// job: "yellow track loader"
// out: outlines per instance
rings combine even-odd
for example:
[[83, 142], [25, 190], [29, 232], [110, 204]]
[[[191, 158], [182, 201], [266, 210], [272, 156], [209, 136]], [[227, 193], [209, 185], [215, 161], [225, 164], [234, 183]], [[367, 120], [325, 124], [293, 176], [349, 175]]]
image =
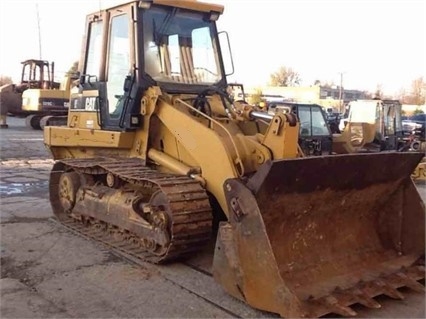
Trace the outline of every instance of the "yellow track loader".
[[80, 65], [79, 92], [71, 96], [67, 127], [45, 127], [44, 140], [56, 161], [50, 174], [50, 199], [54, 214], [65, 225], [134, 256], [155, 263], [166, 262], [189, 257], [204, 249], [211, 240], [216, 240], [212, 269], [214, 278], [230, 294], [256, 308], [289, 317], [313, 317], [333, 313], [348, 316], [357, 314], [350, 306], [357, 303], [374, 308], [381, 307], [374, 297], [383, 294], [401, 300], [400, 287], [407, 286], [417, 291], [425, 291], [419, 280], [424, 279], [425, 219], [424, 205], [409, 176], [421, 158], [420, 154], [400, 152], [301, 157], [298, 144], [299, 121], [296, 115], [279, 112], [271, 115], [243, 102], [232, 99], [227, 90], [226, 76], [232, 72], [232, 57], [221, 52], [230, 52], [227, 34], [216, 31], [216, 21], [223, 12], [223, 6], [193, 1], [144, 0], [134, 1], [88, 15]]

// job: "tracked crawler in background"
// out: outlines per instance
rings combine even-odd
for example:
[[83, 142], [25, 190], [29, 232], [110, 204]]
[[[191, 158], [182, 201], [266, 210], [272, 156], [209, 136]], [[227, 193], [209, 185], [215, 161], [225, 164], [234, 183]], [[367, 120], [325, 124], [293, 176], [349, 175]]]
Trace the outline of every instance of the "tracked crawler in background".
[[228, 96], [223, 51], [230, 44], [217, 31], [215, 22], [223, 10], [222, 6], [192, 1], [153, 0], [132, 2], [87, 16], [86, 33], [80, 64], [80, 92], [71, 96], [67, 127], [45, 127], [45, 142], [56, 160], [50, 176], [50, 198], [54, 213], [60, 221], [87, 235], [148, 261], [161, 262], [179, 259], [194, 254], [216, 235], [213, 268], [213, 276], [229, 293], [256, 308], [277, 313], [285, 317], [320, 316], [331, 312], [351, 317], [355, 312], [349, 307], [356, 302], [375, 309], [380, 305], [372, 298], [381, 294], [401, 299], [398, 287], [407, 286], [418, 291], [425, 290], [418, 280], [424, 278], [424, 206], [409, 176], [421, 158], [420, 154], [398, 152], [308, 157], [301, 158], [298, 144], [299, 122], [295, 115], [279, 113], [270, 115], [242, 102], [235, 102]]

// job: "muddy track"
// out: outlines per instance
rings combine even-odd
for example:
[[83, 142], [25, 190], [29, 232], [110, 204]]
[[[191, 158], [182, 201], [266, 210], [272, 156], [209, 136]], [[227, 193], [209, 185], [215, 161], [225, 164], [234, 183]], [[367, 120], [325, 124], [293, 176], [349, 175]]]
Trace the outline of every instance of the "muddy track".
[[[180, 258], [202, 249], [211, 238], [212, 220], [212, 214], [207, 194], [199, 183], [187, 177], [161, 173], [145, 166], [140, 159], [73, 159], [57, 162], [52, 169], [49, 188], [52, 206], [54, 213], [63, 224], [93, 239], [101, 242], [142, 260], [157, 263]], [[110, 196], [116, 199], [124, 193], [129, 193], [123, 203], [133, 203], [125, 207], [124, 212], [135, 206], [142, 207], [149, 210], [149, 216], [144, 216], [135, 223], [132, 219], [122, 220], [123, 213], [113, 220], [118, 222], [114, 225], [101, 206]], [[74, 207], [65, 212], [63, 205], [61, 176], [69, 172], [73, 172], [90, 181], [90, 185], [85, 184], [74, 191], [79, 194]], [[76, 214], [79, 198], [87, 198], [91, 196], [95, 198], [99, 206], [93, 205], [87, 207], [99, 207], [98, 211], [91, 211], [84, 206]], [[114, 178], [110, 187], [104, 185], [99, 181]], [[143, 204], [141, 197], [146, 200]], [[143, 213], [138, 212], [137, 217]]]

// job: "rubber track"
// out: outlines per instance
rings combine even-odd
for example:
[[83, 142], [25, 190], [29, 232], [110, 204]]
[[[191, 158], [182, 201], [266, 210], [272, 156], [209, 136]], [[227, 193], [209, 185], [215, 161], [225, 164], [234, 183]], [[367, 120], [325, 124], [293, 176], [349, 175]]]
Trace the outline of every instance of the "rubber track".
[[[205, 190], [197, 181], [185, 176], [161, 173], [144, 165], [143, 161], [135, 158], [109, 159], [75, 159], [63, 160], [56, 162], [51, 173], [49, 188], [51, 196], [51, 202], [54, 213], [60, 222], [80, 233], [139, 259], [156, 263], [172, 260], [185, 256], [200, 250], [207, 244], [211, 236], [212, 213], [208, 197]], [[171, 242], [166, 252], [160, 256], [151, 254], [140, 247], [136, 247], [133, 243], [111, 237], [108, 232], [88, 227], [61, 211], [57, 209], [59, 201], [58, 192], [59, 179], [61, 174], [69, 170], [93, 175], [111, 173], [128, 183], [134, 184], [138, 187], [153, 190], [160, 189], [168, 198], [172, 214], [171, 223]]]

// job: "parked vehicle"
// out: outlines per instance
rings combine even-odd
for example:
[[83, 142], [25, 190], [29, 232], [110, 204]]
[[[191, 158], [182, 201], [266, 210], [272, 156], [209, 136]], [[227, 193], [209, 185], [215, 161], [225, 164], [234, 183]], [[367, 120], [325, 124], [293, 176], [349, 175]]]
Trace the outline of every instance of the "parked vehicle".
[[411, 131], [413, 134], [419, 137], [424, 139], [425, 137], [426, 116], [426, 114], [422, 113], [423, 114], [417, 114], [409, 117], [407, 121], [406, 120], [406, 124], [411, 126], [413, 128]]
[[410, 119], [410, 117], [404, 117], [406, 118], [402, 120], [402, 128], [404, 133], [408, 135], [412, 134], [412, 132], [418, 129], [421, 129], [422, 125]]

